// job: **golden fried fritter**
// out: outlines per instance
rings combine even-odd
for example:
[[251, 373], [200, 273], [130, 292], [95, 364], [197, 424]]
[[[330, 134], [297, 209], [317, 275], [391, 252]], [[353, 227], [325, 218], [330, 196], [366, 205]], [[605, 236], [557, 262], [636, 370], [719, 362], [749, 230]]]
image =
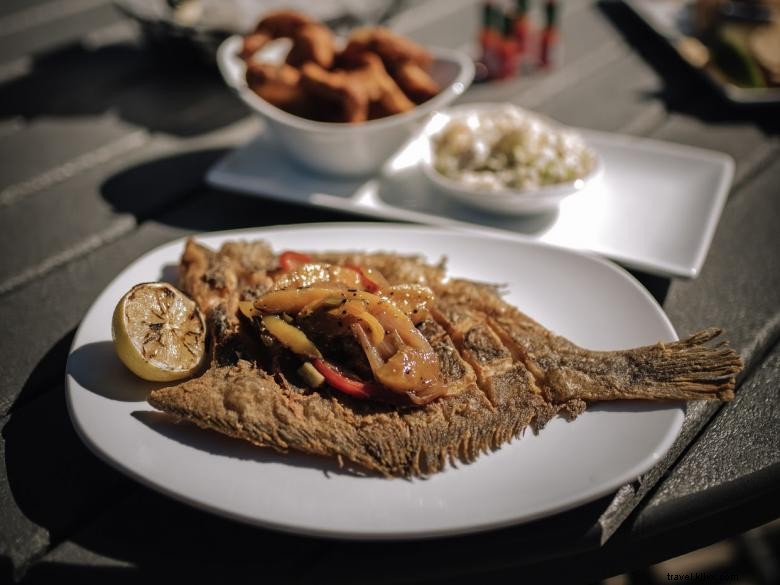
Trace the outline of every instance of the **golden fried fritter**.
[[258, 95], [273, 105], [290, 113], [298, 115], [306, 115], [308, 111], [308, 101], [300, 83], [301, 73], [295, 68], [286, 64], [276, 65], [251, 62], [247, 64], [247, 72], [246, 77], [248, 86]]
[[302, 26], [293, 37], [293, 45], [286, 59], [286, 63], [298, 68], [307, 62], [313, 62], [325, 69], [330, 69], [333, 64], [335, 51], [332, 32], [325, 26], [318, 23], [313, 23]]
[[[353, 33], [344, 51], [336, 54], [333, 35], [327, 27], [296, 11], [279, 9], [262, 18], [253, 32], [245, 37], [240, 54], [247, 66], [246, 78], [249, 88], [271, 104], [296, 115], [320, 121], [355, 123], [409, 111], [438, 92], [440, 88], [426, 72], [432, 61], [430, 54], [422, 47], [381, 27], [364, 28]], [[271, 41], [280, 38], [292, 39], [292, 46], [282, 67], [253, 63], [253, 55]]]
[[362, 84], [356, 83], [350, 77], [349, 73], [343, 70], [335, 71], [327, 71], [315, 63], [309, 61], [301, 68], [301, 85], [308, 94], [319, 98], [327, 102], [331, 107], [335, 107], [338, 119], [333, 121], [353, 123], [368, 120], [368, 95]]
[[419, 104], [424, 102], [438, 94], [441, 88], [428, 74], [426, 71], [417, 64], [411, 61], [407, 61], [396, 68], [394, 72], [394, 80], [407, 96], [412, 99], [415, 103]]
[[410, 61], [421, 67], [428, 68], [432, 62], [432, 57], [427, 50], [410, 40], [400, 36], [385, 28], [379, 27], [369, 27], [367, 28], [359, 29], [352, 34], [345, 50], [346, 54], [355, 53], [372, 52], [380, 56], [386, 67], [390, 70], [406, 62]]

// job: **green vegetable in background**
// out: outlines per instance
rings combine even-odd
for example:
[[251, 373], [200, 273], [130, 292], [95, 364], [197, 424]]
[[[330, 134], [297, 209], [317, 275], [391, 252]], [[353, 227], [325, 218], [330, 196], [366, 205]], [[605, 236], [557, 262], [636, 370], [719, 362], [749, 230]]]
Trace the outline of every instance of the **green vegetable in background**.
[[757, 88], [766, 87], [765, 79], [759, 67], [754, 60], [746, 45], [746, 36], [743, 30], [739, 26], [722, 25], [715, 34], [711, 47], [712, 58], [717, 67], [735, 84], [742, 87]]

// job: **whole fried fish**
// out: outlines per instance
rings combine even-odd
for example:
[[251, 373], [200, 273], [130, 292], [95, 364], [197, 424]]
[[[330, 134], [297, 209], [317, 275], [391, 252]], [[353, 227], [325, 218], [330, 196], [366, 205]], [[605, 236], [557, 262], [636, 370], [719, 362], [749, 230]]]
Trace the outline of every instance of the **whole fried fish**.
[[236, 315], [239, 301], [256, 299], [274, 284], [268, 273], [277, 267], [277, 257], [265, 242], [230, 242], [216, 252], [189, 240], [181, 261], [181, 286], [207, 312], [212, 338], [212, 366], [199, 378], [152, 392], [148, 400], [153, 406], [204, 427], [281, 451], [292, 450], [338, 458], [341, 463], [391, 476], [425, 476], [458, 461], [469, 462], [519, 435], [528, 426], [537, 430], [558, 413], [573, 419], [592, 401], [623, 399], [680, 400], [705, 399], [731, 400], [741, 360], [726, 344], [705, 345], [721, 332], [712, 328], [680, 341], [621, 351], [588, 351], [551, 332], [501, 299], [498, 287], [464, 280], [447, 280], [443, 265], [429, 265], [420, 258], [385, 254], [315, 254], [316, 260], [378, 269], [390, 284], [417, 283], [432, 288], [436, 300], [429, 317], [417, 326], [435, 352], [448, 394], [423, 406], [401, 406], [356, 399], [326, 388], [311, 390], [296, 375], [286, 348], [258, 343], [257, 335]]

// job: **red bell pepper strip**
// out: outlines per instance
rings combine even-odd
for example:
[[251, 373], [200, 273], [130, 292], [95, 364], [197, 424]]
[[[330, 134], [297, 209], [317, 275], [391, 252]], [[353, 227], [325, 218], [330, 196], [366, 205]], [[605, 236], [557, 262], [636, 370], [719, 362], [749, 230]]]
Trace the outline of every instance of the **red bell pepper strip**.
[[279, 257], [279, 265], [283, 271], [290, 271], [302, 265], [314, 261], [311, 256], [299, 252], [291, 251], [284, 251]]
[[367, 399], [372, 398], [371, 387], [373, 384], [354, 379], [346, 376], [335, 367], [324, 360], [319, 358], [314, 358], [311, 362], [317, 370], [324, 377], [326, 382], [333, 388], [356, 398]]
[[346, 267], [357, 272], [361, 280], [361, 283], [365, 290], [370, 293], [376, 293], [382, 289], [382, 284], [370, 276], [369, 272], [358, 265], [350, 264], [345, 264]]
[[311, 361], [315, 368], [325, 379], [326, 383], [336, 390], [340, 391], [355, 398], [375, 400], [398, 405], [408, 405], [410, 400], [402, 395], [391, 391], [373, 381], [364, 382], [344, 375], [338, 368], [324, 359], [316, 358]]

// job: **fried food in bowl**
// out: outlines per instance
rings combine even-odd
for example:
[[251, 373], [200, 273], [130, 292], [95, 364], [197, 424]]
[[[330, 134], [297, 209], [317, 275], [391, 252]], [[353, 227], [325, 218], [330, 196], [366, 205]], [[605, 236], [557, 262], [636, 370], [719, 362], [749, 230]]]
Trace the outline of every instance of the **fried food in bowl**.
[[386, 29], [375, 27], [356, 30], [347, 40], [335, 38], [327, 27], [297, 12], [278, 11], [265, 16], [250, 35], [229, 37], [220, 48], [217, 59], [224, 79], [252, 109], [263, 117], [285, 151], [293, 158], [316, 171], [337, 175], [358, 176], [376, 172], [431, 113], [446, 106], [466, 90], [473, 78], [473, 65], [466, 55], [457, 51], [422, 47]]

